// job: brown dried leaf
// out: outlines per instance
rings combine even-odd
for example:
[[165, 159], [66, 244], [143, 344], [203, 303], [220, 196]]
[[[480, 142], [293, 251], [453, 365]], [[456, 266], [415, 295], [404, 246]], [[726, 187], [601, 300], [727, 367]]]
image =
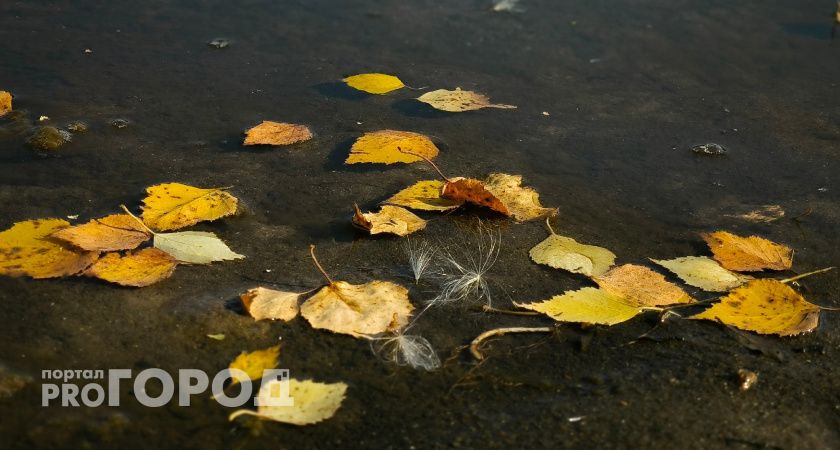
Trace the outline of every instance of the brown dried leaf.
[[94, 219], [85, 224], [64, 228], [56, 232], [52, 236], [68, 242], [82, 249], [90, 251], [112, 251], [133, 249], [150, 238], [151, 234], [134, 218], [127, 214], [108, 215], [100, 219]]
[[246, 137], [244, 141], [244, 145], [288, 145], [300, 142], [306, 141], [312, 138], [312, 134], [308, 127], [302, 125], [269, 121], [263, 121], [262, 123], [246, 131]]
[[784, 270], [790, 269], [792, 265], [793, 250], [785, 245], [779, 244], [757, 236], [742, 237], [725, 231], [719, 231], [709, 234], [701, 235], [711, 248], [714, 258], [726, 269], [737, 271], [760, 271], [765, 269]]
[[593, 278], [600, 288], [614, 295], [621, 297], [629, 304], [643, 307], [648, 306], [661, 306], [693, 302], [691, 297], [676, 285], [666, 280], [664, 276], [644, 266], [626, 264], [612, 269], [603, 275]]

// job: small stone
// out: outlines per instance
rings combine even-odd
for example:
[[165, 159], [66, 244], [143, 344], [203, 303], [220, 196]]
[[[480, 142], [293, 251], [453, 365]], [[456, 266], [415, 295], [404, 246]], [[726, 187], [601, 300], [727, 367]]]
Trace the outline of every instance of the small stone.
[[72, 121], [65, 126], [67, 130], [73, 133], [82, 133], [88, 131], [88, 126], [85, 122], [81, 121]]
[[230, 45], [230, 41], [226, 39], [222, 38], [216, 38], [208, 42], [208, 46], [215, 48], [220, 49], [228, 47]]
[[50, 119], [49, 117], [45, 115], [41, 115], [38, 120], [39, 122], [43, 122], [51, 120]]
[[696, 154], [700, 154], [714, 156], [723, 155], [727, 153], [727, 149], [718, 144], [714, 143], [706, 143], [708, 144], [695, 145], [690, 150]]
[[33, 149], [44, 151], [54, 151], [71, 140], [71, 136], [69, 132], [50, 126], [42, 126], [36, 128], [33, 134], [29, 138], [27, 142]]
[[130, 123], [127, 119], [118, 118], [110, 121], [110, 125], [114, 127], [114, 128], [121, 129], [128, 127]]

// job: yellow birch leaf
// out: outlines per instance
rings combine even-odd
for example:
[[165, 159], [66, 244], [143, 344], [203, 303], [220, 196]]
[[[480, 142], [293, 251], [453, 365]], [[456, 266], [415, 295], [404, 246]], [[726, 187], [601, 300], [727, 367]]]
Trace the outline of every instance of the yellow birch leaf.
[[153, 186], [146, 189], [148, 195], [144, 200], [142, 217], [147, 226], [154, 229], [164, 231], [179, 229], [203, 221], [210, 221], [234, 214], [237, 209], [238, 199], [221, 189], [202, 189], [178, 183], [166, 183]]
[[741, 285], [753, 278], [732, 272], [722, 267], [715, 261], [706, 257], [687, 256], [668, 260], [650, 260], [668, 269], [689, 285], [697, 287], [709, 292], [724, 292]]
[[90, 251], [112, 251], [133, 249], [150, 238], [151, 234], [138, 223], [137, 219], [127, 214], [120, 214], [107, 216], [100, 219], [94, 219], [85, 224], [64, 228], [56, 232], [52, 236], [68, 242], [82, 249]]
[[614, 325], [629, 320], [641, 312], [641, 307], [629, 305], [620, 297], [612, 294], [602, 289], [588, 287], [575, 291], [568, 291], [561, 295], [557, 295], [548, 300], [537, 303], [524, 304], [514, 303], [516, 306], [545, 314], [557, 321], [609, 325]]
[[447, 199], [441, 197], [441, 192], [445, 182], [436, 180], [424, 180], [416, 183], [402, 190], [382, 203], [400, 206], [417, 210], [436, 211], [445, 211], [457, 208], [463, 204], [463, 201]]
[[301, 315], [309, 322], [312, 327], [355, 336], [372, 335], [398, 330], [405, 326], [413, 308], [408, 298], [408, 290], [400, 285], [384, 281], [373, 281], [360, 285], [355, 285], [342, 281], [338, 281], [326, 286], [306, 301], [301, 307]]
[[[263, 350], [258, 350], [251, 352], [242, 352], [230, 363], [229, 368], [242, 370], [247, 375], [250, 380], [254, 380], [262, 378], [264, 370], [268, 370], [277, 368], [280, 348], [279, 344]], [[232, 384], [240, 383], [238, 379], [234, 377], [232, 380]]]
[[547, 238], [532, 248], [529, 253], [532, 260], [537, 263], [547, 265], [551, 267], [585, 275], [590, 277], [605, 274], [614, 263], [616, 255], [607, 249], [596, 246], [581, 244], [571, 238], [552, 233]]
[[125, 286], [140, 287], [151, 285], [169, 277], [175, 270], [177, 263], [174, 258], [165, 252], [155, 248], [146, 248], [139, 251], [122, 256], [117, 253], [108, 253], [98, 260], [85, 271], [85, 275], [95, 277], [107, 281]]
[[51, 237], [53, 233], [69, 226], [67, 221], [59, 219], [35, 219], [16, 223], [10, 228], [0, 233], [0, 274], [11, 276], [27, 275], [33, 278], [51, 278], [77, 274], [83, 271], [98, 258], [99, 252], [85, 252], [74, 248], [62, 241]]
[[6, 91], [0, 91], [0, 118], [12, 110], [12, 97], [10, 93]]
[[184, 232], [162, 233], [155, 233], [153, 242], [155, 247], [169, 254], [179, 262], [195, 264], [207, 264], [212, 262], [246, 258], [245, 256], [234, 252], [220, 239], [215, 234], [208, 232], [186, 231]]
[[289, 321], [297, 316], [299, 312], [299, 301], [302, 293], [279, 291], [260, 287], [249, 289], [246, 293], [241, 294], [240, 298], [245, 309], [255, 320], [264, 320], [262, 319]]
[[[229, 416], [229, 420], [233, 420], [237, 417], [244, 415], [252, 415], [264, 419], [296, 425], [308, 425], [320, 422], [334, 416], [344, 400], [348, 386], [344, 383], [321, 383], [308, 380], [299, 380], [291, 378], [287, 380], [269, 380], [263, 383], [257, 396], [258, 411], [244, 409], [235, 411]], [[288, 395], [292, 400], [293, 404], [287, 405], [283, 404], [287, 397], [283, 395], [283, 388], [288, 388]]]
[[623, 299], [626, 303], [642, 307], [650, 307], [685, 303], [689, 303], [694, 300], [678, 286], [666, 280], [664, 276], [646, 267], [632, 264], [626, 264], [612, 269], [604, 274], [593, 278], [600, 288]]
[[253, 127], [246, 131], [246, 137], [243, 144], [247, 146], [256, 145], [289, 145], [310, 140], [313, 136], [310, 130], [307, 126], [303, 125], [270, 121], [264, 121], [258, 125]]
[[812, 331], [818, 326], [820, 307], [809, 302], [785, 283], [771, 279], [758, 279], [750, 282], [732, 291], [718, 303], [691, 318], [717, 321], [744, 330], [752, 331], [762, 334], [775, 334], [783, 336], [790, 336]]
[[381, 207], [380, 211], [376, 213], [362, 213], [356, 205], [355, 208], [355, 213], [352, 219], [353, 223], [358, 227], [368, 231], [371, 234], [389, 233], [401, 236], [405, 236], [414, 232], [424, 229], [426, 225], [426, 221], [407, 210], [403, 208], [395, 206], [386, 205]]
[[426, 103], [439, 110], [450, 112], [460, 112], [488, 108], [513, 109], [517, 106], [502, 104], [492, 104], [487, 96], [471, 91], [467, 91], [457, 88], [453, 91], [442, 89], [428, 92], [420, 96], [417, 100]]
[[347, 77], [342, 80], [348, 85], [358, 90], [373, 94], [384, 94], [401, 88], [405, 86], [403, 82], [395, 76], [381, 73], [369, 73], [367, 74], [360, 74]]
[[[401, 163], [411, 163], [424, 160], [416, 153], [430, 160], [436, 157], [440, 151], [427, 136], [413, 132], [390, 130], [381, 130], [373, 132], [366, 133], [355, 141], [345, 162], [346, 164], [367, 163], [382, 163], [386, 164]], [[414, 153], [410, 154], [402, 151]]]
[[792, 265], [793, 249], [757, 236], [742, 237], [725, 231], [718, 231], [710, 234], [703, 234], [702, 236], [709, 246], [715, 259], [726, 269], [737, 271], [760, 271], [765, 269], [780, 270], [788, 270]]

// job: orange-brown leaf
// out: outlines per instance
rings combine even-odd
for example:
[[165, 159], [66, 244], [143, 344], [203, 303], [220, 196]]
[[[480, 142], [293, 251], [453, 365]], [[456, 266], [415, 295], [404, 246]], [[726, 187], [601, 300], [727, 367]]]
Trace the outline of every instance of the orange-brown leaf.
[[600, 276], [593, 279], [602, 289], [625, 300], [629, 304], [639, 306], [659, 306], [693, 302], [692, 298], [676, 285], [668, 281], [660, 274], [643, 266], [627, 264], [615, 268]]
[[306, 141], [312, 138], [312, 134], [308, 127], [302, 125], [269, 121], [263, 121], [262, 123], [246, 131], [246, 137], [244, 141], [244, 145], [288, 145], [300, 142]]
[[52, 236], [68, 242], [82, 249], [90, 251], [110, 251], [134, 249], [151, 237], [150, 233], [141, 226], [136, 219], [126, 214], [106, 216], [100, 219], [94, 219], [85, 224], [61, 229]]
[[505, 215], [509, 215], [509, 210], [498, 198], [486, 189], [482, 181], [475, 179], [458, 177], [452, 179], [444, 185], [440, 196], [443, 198], [485, 207]]
[[702, 236], [709, 246], [715, 259], [726, 269], [737, 271], [760, 271], [765, 269], [784, 270], [791, 268], [792, 264], [793, 250], [785, 245], [779, 244], [757, 236], [742, 237], [725, 231], [719, 231], [709, 234], [703, 234]]

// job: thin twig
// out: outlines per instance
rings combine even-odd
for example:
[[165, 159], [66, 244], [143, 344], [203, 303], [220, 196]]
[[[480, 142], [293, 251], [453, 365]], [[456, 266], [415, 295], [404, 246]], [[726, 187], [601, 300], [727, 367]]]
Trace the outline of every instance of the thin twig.
[[310, 254], [312, 259], [314, 263], [318, 269], [331, 285], [335, 284], [331, 278], [323, 268], [317, 259], [315, 253], [315, 245], [311, 243], [310, 248]]
[[499, 328], [486, 331], [475, 338], [470, 345], [470, 351], [473, 357], [478, 361], [482, 361], [484, 357], [481, 353], [479, 348], [484, 341], [492, 337], [515, 333], [550, 333], [554, 331], [554, 327], [511, 327], [507, 328]]
[[445, 181], [450, 182], [452, 181], [449, 178], [445, 176], [436, 164], [428, 158], [423, 155], [410, 151], [401, 149], [401, 147], [396, 147], [399, 152], [407, 154], [418, 157], [424, 160], [432, 166]]
[[788, 283], [799, 280], [803, 278], [818, 274], [827, 272], [832, 270], [837, 267], [828, 267], [825, 268], [809, 272], [785, 279], [779, 280], [782, 283]]
[[506, 314], [510, 315], [529, 316], [535, 316], [542, 314], [537, 312], [531, 311], [520, 311], [499, 309], [492, 307], [488, 305], [483, 305], [481, 309], [485, 312], [492, 313]]

